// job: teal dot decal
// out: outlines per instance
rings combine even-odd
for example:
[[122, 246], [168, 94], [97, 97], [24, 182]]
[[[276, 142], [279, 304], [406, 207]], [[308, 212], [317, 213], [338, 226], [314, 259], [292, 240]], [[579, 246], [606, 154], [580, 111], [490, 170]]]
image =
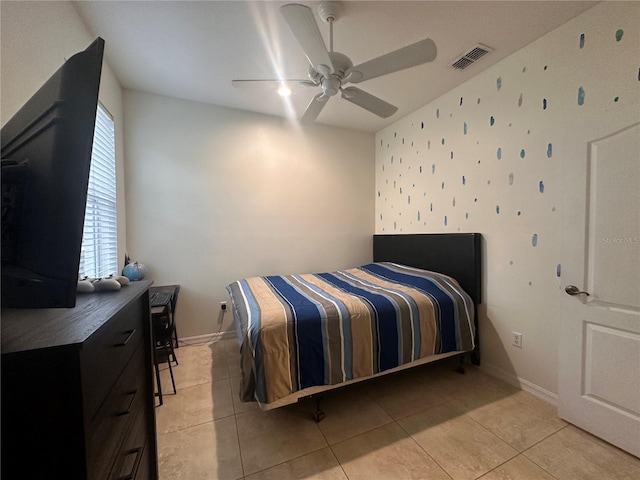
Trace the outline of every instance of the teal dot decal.
[[537, 233], [534, 233], [532, 237], [532, 246], [535, 247], [537, 246], [538, 241], [538, 237]]
[[547, 147], [547, 157], [550, 158], [552, 157], [553, 151], [552, 147], [552, 143], [549, 143]]
[[546, 110], [547, 108], [547, 99], [543, 99], [542, 106], [543, 104], [543, 110]]
[[468, 123], [464, 122], [463, 127], [463, 132], [466, 136], [467, 132], [467, 124]]
[[439, 118], [440, 117], [440, 113], [439, 109], [436, 109], [436, 118]]
[[397, 224], [395, 220], [393, 226], [394, 226], [394, 230], [398, 229], [397, 228]]
[[445, 182], [443, 181], [441, 185], [441, 188], [444, 189], [445, 189]]
[[521, 216], [521, 211], [518, 211], [517, 214], [517, 216]]
[[501, 77], [498, 77], [496, 81], [497, 90], [500, 91], [502, 85], [502, 81]]
[[520, 153], [520, 157], [524, 159], [526, 154], [525, 149], [521, 149]]
[[417, 213], [417, 220], [420, 221], [421, 217], [420, 212], [419, 210]]
[[583, 32], [580, 36], [579, 43], [579, 47], [581, 50], [584, 46], [585, 42], [585, 35]]
[[462, 177], [462, 185], [466, 185], [466, 179], [464, 175]]
[[477, 104], [479, 105], [481, 101], [481, 100], [479, 97], [477, 100]]
[[520, 93], [518, 101], [518, 107], [522, 107], [523, 95], [524, 94]]
[[616, 32], [615, 37], [617, 42], [621, 41], [624, 34], [624, 32], [622, 29], [618, 29]]
[[562, 269], [561, 264], [557, 264], [556, 269], [556, 275], [557, 277], [561, 277]]
[[432, 174], [435, 174], [436, 166], [435, 164], [432, 164]]
[[578, 91], [578, 95], [577, 100], [578, 105], [582, 105], [584, 104], [585, 96], [585, 92], [583, 88], [584, 87], [579, 87]]
[[510, 186], [513, 185], [514, 178], [514, 174], [512, 173], [510, 173], [508, 179], [509, 184]]
[[493, 116], [491, 116], [490, 119], [490, 124], [492, 127], [495, 123], [495, 120]]
[[390, 163], [393, 164], [394, 162], [394, 156], [391, 156]]
[[499, 214], [500, 212], [500, 206], [498, 205], [496, 205], [496, 213]]
[[468, 219], [469, 218], [469, 214], [467, 211], [465, 214], [465, 218]]
[[445, 141], [444, 136], [441, 140], [441, 144], [444, 145], [445, 143]]
[[545, 182], [541, 181], [539, 183], [539, 189], [540, 193], [544, 193], [545, 185], [544, 187], [544, 183]]
[[502, 151], [500, 146], [497, 150], [497, 159], [501, 160], [500, 159], [502, 158]]
[[617, 96], [614, 98], [614, 102], [618, 102], [619, 101], [619, 97]]
[[448, 220], [447, 222], [447, 216], [444, 216], [444, 226], [448, 226], [447, 225]]
[[430, 210], [432, 213], [433, 209], [433, 203], [430, 203]]
[[411, 202], [411, 198], [410, 194], [407, 198], [408, 203], [410, 206]]

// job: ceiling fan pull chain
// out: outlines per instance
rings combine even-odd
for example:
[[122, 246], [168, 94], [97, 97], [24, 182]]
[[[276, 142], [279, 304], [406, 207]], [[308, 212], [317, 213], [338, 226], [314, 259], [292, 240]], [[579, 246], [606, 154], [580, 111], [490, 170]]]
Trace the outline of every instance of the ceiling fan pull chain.
[[333, 28], [334, 18], [332, 17], [329, 18], [330, 38], [330, 47], [329, 52], [333, 52], [334, 51], [333, 46]]

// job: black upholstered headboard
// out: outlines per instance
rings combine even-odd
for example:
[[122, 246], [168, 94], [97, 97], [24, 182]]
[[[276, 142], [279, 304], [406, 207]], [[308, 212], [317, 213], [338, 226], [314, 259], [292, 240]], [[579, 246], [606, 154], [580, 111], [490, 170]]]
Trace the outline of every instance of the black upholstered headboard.
[[407, 265], [448, 275], [456, 279], [461, 286], [472, 298], [476, 305], [482, 304], [481, 285], [482, 274], [481, 247], [481, 233], [452, 233], [450, 234], [391, 234], [373, 235], [373, 253], [374, 261], [388, 261]]

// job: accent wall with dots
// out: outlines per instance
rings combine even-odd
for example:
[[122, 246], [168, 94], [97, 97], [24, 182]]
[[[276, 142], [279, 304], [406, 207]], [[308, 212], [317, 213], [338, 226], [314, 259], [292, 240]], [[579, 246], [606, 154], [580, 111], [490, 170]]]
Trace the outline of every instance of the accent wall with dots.
[[[586, 155], [585, 131], [606, 133], [620, 121], [640, 120], [640, 2], [604, 2], [503, 60], [443, 96], [376, 133], [376, 233], [481, 232], [484, 239], [484, 301], [481, 310], [481, 341], [483, 365], [508, 380], [528, 383], [552, 399], [557, 389], [557, 326], [560, 319], [559, 297], [564, 289], [562, 255], [563, 205], [576, 187], [564, 184], [563, 160], [569, 155]], [[515, 350], [510, 343], [513, 330], [523, 334], [523, 348]]]

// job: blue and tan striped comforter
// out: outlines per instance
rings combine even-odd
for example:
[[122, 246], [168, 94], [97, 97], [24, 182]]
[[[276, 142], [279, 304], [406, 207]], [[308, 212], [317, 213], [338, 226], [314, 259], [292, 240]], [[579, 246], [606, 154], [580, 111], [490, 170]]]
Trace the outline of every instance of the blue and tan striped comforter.
[[452, 278], [436, 273], [391, 263], [373, 263], [356, 268], [328, 273], [246, 278], [226, 286], [232, 300], [234, 317], [241, 346], [244, 400], [256, 400], [263, 404], [269, 404], [308, 387], [339, 384], [349, 380], [368, 376], [436, 354], [457, 351], [471, 351], [474, 347], [474, 306], [471, 299]]

